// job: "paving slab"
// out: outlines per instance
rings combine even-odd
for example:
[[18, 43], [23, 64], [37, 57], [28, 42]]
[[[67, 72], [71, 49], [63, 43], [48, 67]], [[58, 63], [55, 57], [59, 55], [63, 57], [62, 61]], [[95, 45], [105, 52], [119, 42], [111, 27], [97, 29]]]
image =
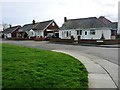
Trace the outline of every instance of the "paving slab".
[[93, 73], [98, 74], [107, 74], [107, 73], [103, 68], [102, 69], [100, 65], [96, 64], [84, 64], [86, 68], [89, 73], [91, 73], [95, 74]]
[[120, 66], [116, 65], [118, 64], [113, 63], [108, 60], [106, 60], [102, 58], [101, 58], [91, 55], [83, 53], [77, 52], [78, 53], [79, 53], [84, 56], [88, 58], [90, 58], [88, 59], [92, 61], [97, 64], [99, 64], [103, 69], [104, 67], [104, 69], [110, 76], [113, 80], [115, 82], [116, 86], [120, 88], [120, 85], [117, 84], [119, 84], [118, 81], [119, 80], [118, 77], [118, 71], [119, 69], [117, 68], [120, 68]]
[[95, 56], [86, 55], [84, 54], [86, 56], [90, 58], [90, 60], [91, 60], [98, 64], [103, 68], [105, 69], [103, 70], [107, 70], [106, 71], [110, 76], [113, 80], [115, 82], [116, 86], [120, 88], [120, 85], [117, 84], [119, 84], [118, 81], [119, 80], [118, 77], [118, 71], [120, 70], [120, 66], [117, 65], [111, 62], [101, 58], [99, 58]]
[[116, 86], [112, 80], [109, 76], [108, 74], [89, 74], [88, 79], [89, 77], [89, 88], [116, 88]]

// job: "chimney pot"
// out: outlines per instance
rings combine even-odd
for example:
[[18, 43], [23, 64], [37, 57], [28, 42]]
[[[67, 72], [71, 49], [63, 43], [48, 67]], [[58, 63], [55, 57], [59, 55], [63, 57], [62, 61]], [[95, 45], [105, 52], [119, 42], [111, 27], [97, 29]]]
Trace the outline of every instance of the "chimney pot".
[[32, 23], [35, 24], [35, 20], [33, 20]]
[[67, 22], [67, 17], [64, 17], [64, 22]]
[[99, 18], [104, 18], [104, 16], [100, 16]]
[[12, 26], [10, 23], [9, 27], [11, 28]]

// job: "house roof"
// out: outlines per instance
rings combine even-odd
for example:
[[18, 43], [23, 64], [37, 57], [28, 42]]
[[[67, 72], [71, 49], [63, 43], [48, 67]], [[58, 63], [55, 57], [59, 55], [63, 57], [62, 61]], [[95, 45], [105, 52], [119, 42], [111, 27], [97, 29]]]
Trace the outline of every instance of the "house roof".
[[33, 24], [35, 25], [31, 24], [26, 24], [20, 29], [24, 31], [29, 31], [30, 30], [38, 24], [38, 23]]
[[47, 21], [40, 22], [34, 27], [33, 28], [33, 29], [38, 30], [43, 30], [52, 22], [54, 21], [52, 20]]
[[26, 31], [28, 31], [32, 29], [35, 30], [44, 30], [47, 26], [48, 24], [49, 26], [49, 22], [50, 23], [54, 20], [47, 20], [49, 21], [38, 22], [33, 25], [34, 24], [25, 24], [21, 29], [21, 30]]
[[19, 25], [17, 26], [16, 26], [9, 28], [6, 29], [2, 32], [5, 34], [11, 33], [22, 26]]
[[103, 16], [100, 16], [98, 19], [106, 25], [111, 28], [116, 29], [117, 29], [117, 26], [118, 22], [111, 22], [110, 20]]
[[113, 22], [112, 25], [113, 23], [112, 27], [113, 29], [117, 29], [118, 27], [118, 22]]
[[110, 27], [112, 24], [112, 22], [103, 16], [100, 16], [98, 19], [106, 25]]
[[86, 18], [74, 19], [70, 19], [66, 21], [68, 22], [66, 22], [62, 25], [61, 29], [73, 29], [82, 28], [80, 29], [89, 28], [98, 28], [107, 27], [107, 26], [95, 17], [88, 17], [90, 18]]

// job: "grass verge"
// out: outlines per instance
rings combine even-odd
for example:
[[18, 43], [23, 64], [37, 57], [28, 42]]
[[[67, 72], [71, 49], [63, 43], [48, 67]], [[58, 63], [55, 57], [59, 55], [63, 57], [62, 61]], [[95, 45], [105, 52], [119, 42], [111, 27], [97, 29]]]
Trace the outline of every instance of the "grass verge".
[[68, 55], [61, 53], [45, 50], [43, 50], [32, 48], [7, 44], [2, 44], [2, 81], [3, 79], [2, 86], [4, 88], [88, 88], [88, 73], [86, 69], [83, 64], [74, 58]]

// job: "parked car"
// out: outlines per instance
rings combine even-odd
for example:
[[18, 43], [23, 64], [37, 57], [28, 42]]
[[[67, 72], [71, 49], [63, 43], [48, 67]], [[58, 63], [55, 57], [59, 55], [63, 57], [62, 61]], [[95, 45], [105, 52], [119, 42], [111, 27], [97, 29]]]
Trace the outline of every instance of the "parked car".
[[48, 34], [45, 38], [46, 41], [49, 41], [51, 37], [52, 38], [57, 38], [55, 37], [57, 36]]

